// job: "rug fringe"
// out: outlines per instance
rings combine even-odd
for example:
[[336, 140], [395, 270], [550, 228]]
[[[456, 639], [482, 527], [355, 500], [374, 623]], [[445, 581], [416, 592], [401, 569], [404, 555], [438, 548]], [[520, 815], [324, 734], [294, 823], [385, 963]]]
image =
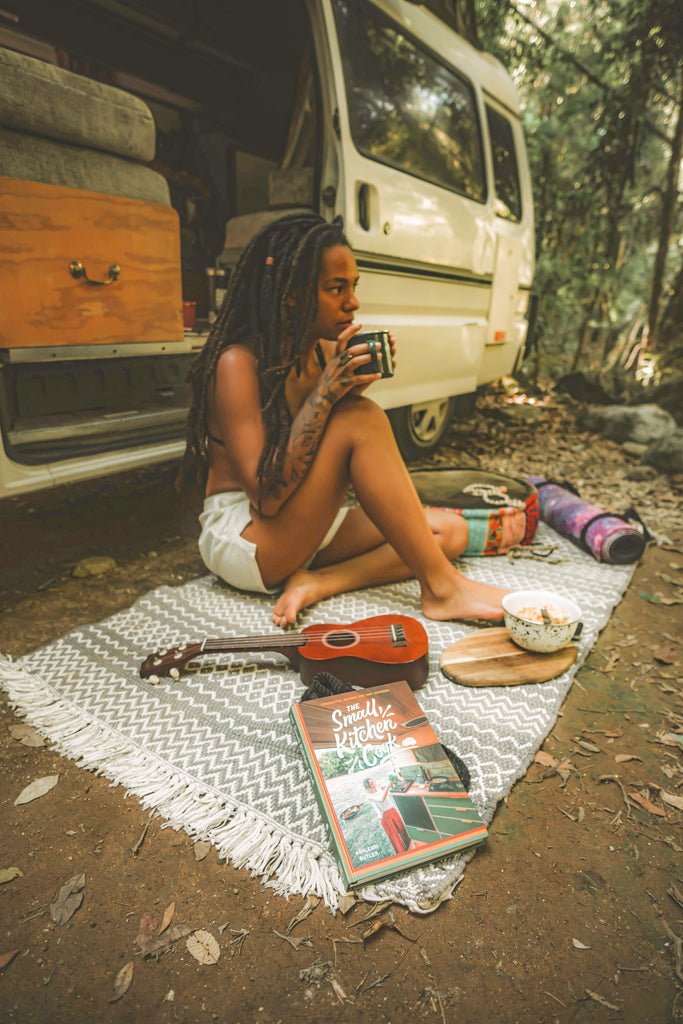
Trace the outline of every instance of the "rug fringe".
[[290, 834], [273, 826], [272, 822], [214, 795], [191, 777], [175, 769], [156, 756], [134, 746], [109, 726], [87, 719], [77, 707], [53, 692], [43, 679], [21, 668], [10, 658], [0, 654], [0, 683], [6, 692], [11, 706], [47, 739], [55, 750], [73, 760], [77, 765], [124, 787], [125, 791], [137, 797], [143, 807], [166, 819], [163, 827], [182, 828], [190, 837], [210, 840], [221, 858], [262, 878], [263, 884], [283, 896], [316, 894], [333, 912], [346, 891], [334, 859], [315, 844], [294, 839]]

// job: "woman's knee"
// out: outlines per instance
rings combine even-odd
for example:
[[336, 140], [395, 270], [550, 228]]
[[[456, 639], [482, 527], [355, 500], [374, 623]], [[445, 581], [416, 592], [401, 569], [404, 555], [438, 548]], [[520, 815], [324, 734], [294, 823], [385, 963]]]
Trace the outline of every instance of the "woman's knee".
[[371, 399], [363, 395], [347, 395], [333, 406], [328, 420], [327, 429], [334, 431], [340, 430], [344, 432], [344, 436], [349, 437], [353, 432], [358, 431], [360, 438], [367, 439], [367, 431], [379, 431], [393, 435], [388, 418], [384, 410]]

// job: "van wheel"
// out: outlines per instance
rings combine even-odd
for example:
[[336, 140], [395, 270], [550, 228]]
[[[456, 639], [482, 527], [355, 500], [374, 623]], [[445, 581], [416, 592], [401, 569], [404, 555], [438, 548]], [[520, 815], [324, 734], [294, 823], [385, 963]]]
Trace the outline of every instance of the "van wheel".
[[428, 454], [437, 449], [450, 423], [455, 409], [455, 399], [450, 397], [389, 410], [388, 414], [398, 446], [405, 460], [409, 461]]

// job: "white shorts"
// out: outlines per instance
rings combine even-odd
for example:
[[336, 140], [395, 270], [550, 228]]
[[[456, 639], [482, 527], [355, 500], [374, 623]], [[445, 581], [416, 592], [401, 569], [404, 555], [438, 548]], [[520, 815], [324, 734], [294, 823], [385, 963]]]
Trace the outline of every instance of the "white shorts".
[[[281, 587], [268, 588], [263, 582], [256, 558], [256, 545], [242, 537], [242, 531], [253, 518], [249, 500], [244, 492], [223, 492], [206, 498], [199, 520], [202, 529], [199, 539], [199, 549], [202, 559], [209, 570], [237, 589], [265, 593], [276, 593]], [[307, 568], [319, 552], [329, 545], [339, 529], [348, 511], [348, 507], [341, 507], [319, 547], [301, 567]]]

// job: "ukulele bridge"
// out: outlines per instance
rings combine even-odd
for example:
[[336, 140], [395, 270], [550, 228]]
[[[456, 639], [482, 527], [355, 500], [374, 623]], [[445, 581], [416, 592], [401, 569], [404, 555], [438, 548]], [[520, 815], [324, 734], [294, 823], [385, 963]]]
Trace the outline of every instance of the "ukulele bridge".
[[390, 631], [393, 647], [403, 647], [407, 646], [407, 642], [404, 629], [401, 624], [392, 624], [390, 627]]

